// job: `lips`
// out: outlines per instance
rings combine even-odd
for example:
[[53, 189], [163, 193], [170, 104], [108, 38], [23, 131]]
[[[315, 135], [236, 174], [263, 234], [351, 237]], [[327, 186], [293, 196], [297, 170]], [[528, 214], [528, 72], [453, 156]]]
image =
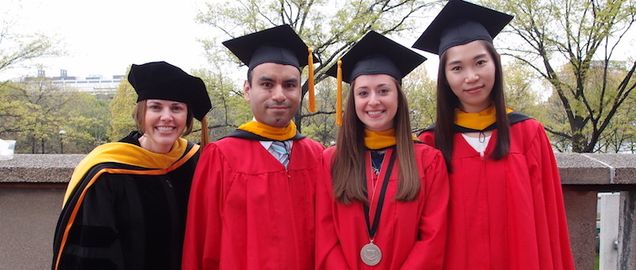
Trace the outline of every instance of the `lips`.
[[278, 104], [274, 105], [271, 105], [267, 106], [267, 109], [273, 111], [277, 112], [288, 111], [290, 108], [290, 106], [283, 104]]
[[479, 86], [463, 90], [465, 92], [470, 93], [468, 94], [475, 93], [476, 93], [480, 91], [484, 86], [482, 85]]
[[166, 133], [174, 131], [176, 129], [175, 127], [163, 126], [158, 126], [154, 128], [156, 129], [156, 130], [161, 133]]
[[383, 110], [381, 111], [367, 111], [367, 115], [371, 118], [376, 118], [381, 117], [382, 114], [386, 112]]

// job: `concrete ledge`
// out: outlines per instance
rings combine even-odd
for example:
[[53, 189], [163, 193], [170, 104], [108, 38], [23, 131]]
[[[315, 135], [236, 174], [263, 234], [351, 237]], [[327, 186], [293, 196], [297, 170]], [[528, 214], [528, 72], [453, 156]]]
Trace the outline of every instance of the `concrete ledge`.
[[77, 154], [17, 154], [13, 159], [0, 161], [0, 183], [66, 183], [70, 180], [73, 170], [85, 155]]
[[[15, 155], [13, 160], [0, 160], [0, 230], [0, 235], [7, 236], [0, 244], [0, 269], [47, 269], [50, 265], [52, 237], [64, 194], [65, 187], [71, 176], [73, 170], [85, 155], [25, 155]], [[635, 206], [636, 188], [636, 155], [628, 154], [595, 154], [557, 153], [556, 156], [564, 190], [564, 200], [570, 233], [570, 237], [575, 258], [577, 269], [593, 269], [595, 253], [596, 207], [598, 191], [622, 191], [629, 199], [621, 207], [623, 230], [620, 250], [626, 255], [618, 255], [624, 261], [621, 269], [636, 269], [636, 255], [633, 247], [636, 246], [634, 218], [636, 214]]]
[[562, 183], [563, 184], [609, 184], [610, 175], [610, 171], [608, 167], [598, 162], [579, 154], [573, 153], [557, 153], [556, 156]]
[[[630, 154], [589, 154], [567, 153], [555, 153], [563, 185], [608, 185], [625, 184], [629, 185], [636, 184], [636, 155]], [[65, 183], [69, 180], [73, 170], [85, 155], [77, 154], [18, 154], [11, 160], [0, 160], [0, 183]]]
[[609, 166], [608, 170], [614, 170], [614, 178], [610, 180], [610, 184], [636, 184], [636, 155], [630, 154], [580, 154], [592, 159], [594, 159], [603, 164]]

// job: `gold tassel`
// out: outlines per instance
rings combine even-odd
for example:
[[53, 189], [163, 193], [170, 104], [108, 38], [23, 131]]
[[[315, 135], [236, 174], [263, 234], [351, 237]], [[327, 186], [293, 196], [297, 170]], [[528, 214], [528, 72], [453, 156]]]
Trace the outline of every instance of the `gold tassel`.
[[308, 107], [309, 112], [315, 112], [316, 110], [315, 99], [315, 94], [314, 83], [315, 85], [314, 73], [313, 52], [313, 48], [309, 47], [308, 50], [309, 53], [308, 58], [308, 80], [309, 86], [308, 84], [309, 99], [308, 104], [309, 102], [309, 109]]
[[202, 120], [201, 121], [201, 147], [205, 147], [208, 144], [209, 140], [209, 134], [208, 127], [207, 116], [204, 116]]
[[336, 117], [335, 121], [337, 126], [342, 126], [342, 73], [342, 60], [339, 59], [337, 62], [337, 86], [336, 107]]

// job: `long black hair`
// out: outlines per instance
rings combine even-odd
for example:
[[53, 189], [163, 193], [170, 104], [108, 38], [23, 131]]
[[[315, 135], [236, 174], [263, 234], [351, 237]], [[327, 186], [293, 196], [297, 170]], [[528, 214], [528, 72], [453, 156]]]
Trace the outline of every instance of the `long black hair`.
[[[445, 72], [448, 59], [446, 51], [440, 57], [438, 70], [437, 89], [437, 113], [434, 133], [436, 147], [441, 150], [447, 165], [449, 172], [452, 171], [451, 161], [452, 157], [454, 136], [456, 132], [454, 129], [455, 113], [455, 109], [459, 107], [460, 103], [459, 99], [453, 92], [448, 83]], [[479, 40], [478, 42], [484, 46], [494, 61], [495, 67], [495, 81], [489, 97], [495, 107], [496, 113], [496, 117], [497, 139], [495, 148], [491, 158], [498, 160], [508, 155], [509, 151], [510, 137], [509, 124], [506, 112], [506, 108], [503, 85], [503, 74], [500, 56], [491, 42]]]

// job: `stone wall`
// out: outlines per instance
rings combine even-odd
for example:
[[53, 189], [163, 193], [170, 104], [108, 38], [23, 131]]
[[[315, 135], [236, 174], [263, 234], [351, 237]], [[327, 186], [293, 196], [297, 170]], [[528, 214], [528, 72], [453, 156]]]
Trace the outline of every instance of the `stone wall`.
[[[9, 269], [50, 269], [52, 254], [52, 237], [61, 205], [65, 188], [74, 168], [84, 155], [15, 155], [13, 160], [0, 161], [0, 237], [0, 270]], [[636, 174], [636, 155], [624, 154], [556, 154], [562, 180], [571, 241], [577, 267], [581, 270], [593, 269], [596, 245], [596, 208], [598, 192], [611, 191], [621, 191], [619, 248], [619, 257], [620, 269], [636, 269], [636, 226], [635, 222]]]

